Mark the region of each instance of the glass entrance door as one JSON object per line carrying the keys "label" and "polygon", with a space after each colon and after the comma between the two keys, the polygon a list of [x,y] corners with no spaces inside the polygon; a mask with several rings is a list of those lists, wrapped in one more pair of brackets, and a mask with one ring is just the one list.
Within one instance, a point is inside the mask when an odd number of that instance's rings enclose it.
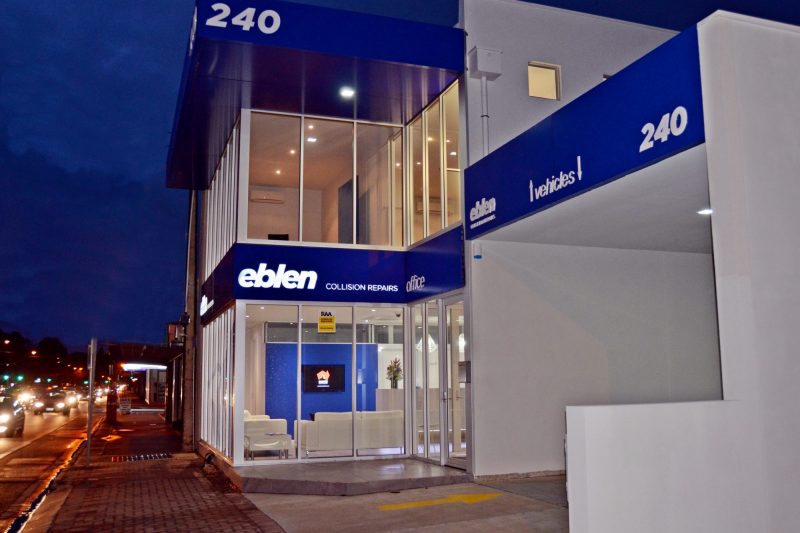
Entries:
{"label": "glass entrance door", "polygon": [[412,369],[414,373],[413,417],[414,439],[413,454],[439,463],[465,468],[467,455],[466,410],[467,403],[465,371],[464,308],[462,300],[433,300],[414,305],[411,309],[412,324]]}
{"label": "glass entrance door", "polygon": [[446,322],[445,327],[446,360],[442,366],[442,377],[445,384],[445,395],[447,415],[447,444],[445,448],[445,462],[462,468],[466,467],[467,448],[466,411],[467,404],[466,397],[467,365],[465,357],[464,318],[464,308],[463,301],[444,305]]}

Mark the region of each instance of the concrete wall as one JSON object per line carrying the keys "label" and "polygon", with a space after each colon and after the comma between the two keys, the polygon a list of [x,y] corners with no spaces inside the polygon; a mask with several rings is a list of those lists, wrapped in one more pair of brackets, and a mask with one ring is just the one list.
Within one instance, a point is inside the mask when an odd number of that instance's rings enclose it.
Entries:
{"label": "concrete wall", "polygon": [[[464,0],[464,26],[467,33],[466,51],[476,46],[500,50],[502,54],[502,76],[488,83],[488,101],[490,140],[490,152],[512,139],[564,105],[603,81],[603,75],[615,73],[673,36],[675,32],[512,0]],[[561,65],[562,98],[559,102],[528,97],[527,68],[529,60]],[[481,137],[481,103],[480,80],[470,78],[468,73],[466,79],[469,165],[483,157]]]}
{"label": "concrete wall", "polygon": [[473,380],[474,468],[475,475],[564,470],[565,405],[704,400],[721,399],[712,260],[710,255],[484,241],[480,241],[482,259],[470,259],[472,311],[470,336]]}

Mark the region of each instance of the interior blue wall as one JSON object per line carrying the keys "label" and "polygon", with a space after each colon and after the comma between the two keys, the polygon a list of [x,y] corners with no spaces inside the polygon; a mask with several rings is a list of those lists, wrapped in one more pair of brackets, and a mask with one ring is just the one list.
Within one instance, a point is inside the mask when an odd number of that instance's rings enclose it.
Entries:
{"label": "interior blue wall", "polygon": [[[267,343],[266,348],[265,413],[274,418],[286,418],[289,432],[294,438],[294,423],[297,409],[296,394],[298,380],[297,365],[297,345],[286,343]],[[350,411],[352,389],[351,344],[322,344],[304,343],[302,349],[302,364],[341,364],[345,366],[345,392],[302,392],[302,419],[311,420],[311,414],[319,411],[332,412]],[[378,346],[374,344],[356,344],[356,387],[357,411],[374,411],[376,407],[376,389],[378,385]]]}

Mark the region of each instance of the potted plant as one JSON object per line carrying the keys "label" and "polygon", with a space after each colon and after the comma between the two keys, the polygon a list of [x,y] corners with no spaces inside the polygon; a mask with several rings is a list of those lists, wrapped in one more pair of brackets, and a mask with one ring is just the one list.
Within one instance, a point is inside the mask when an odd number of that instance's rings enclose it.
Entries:
{"label": "potted plant", "polygon": [[398,381],[403,378],[403,374],[401,366],[401,362],[399,358],[394,358],[387,367],[386,373],[386,377],[390,382],[392,389],[398,389]]}

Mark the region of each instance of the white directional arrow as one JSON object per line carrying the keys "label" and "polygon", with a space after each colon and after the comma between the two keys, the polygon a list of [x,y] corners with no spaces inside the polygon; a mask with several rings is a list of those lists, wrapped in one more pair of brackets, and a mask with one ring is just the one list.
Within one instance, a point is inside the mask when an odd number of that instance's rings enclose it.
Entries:
{"label": "white directional arrow", "polygon": [[582,177],[582,174],[581,157],[579,154],[577,157],[577,174],[579,181]]}

